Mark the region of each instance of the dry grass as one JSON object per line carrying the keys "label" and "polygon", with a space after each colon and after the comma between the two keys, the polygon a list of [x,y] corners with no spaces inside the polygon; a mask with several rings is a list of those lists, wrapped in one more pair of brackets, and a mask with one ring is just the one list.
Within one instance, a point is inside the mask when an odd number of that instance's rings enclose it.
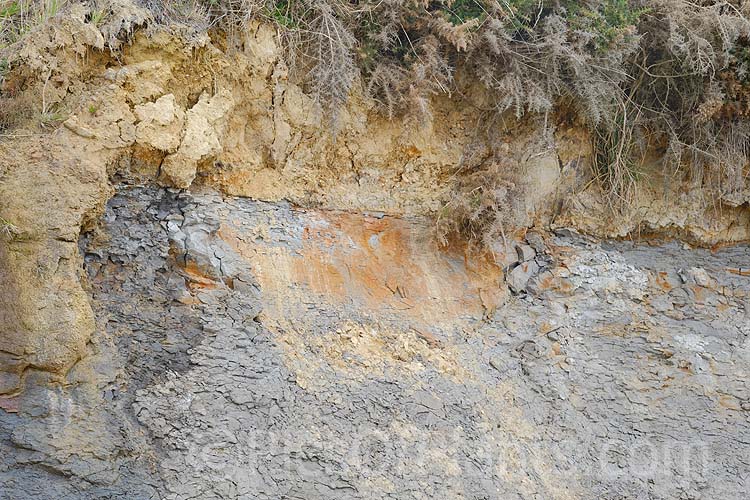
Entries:
{"label": "dry grass", "polygon": [[57,15],[67,2],[67,0],[5,0],[0,3],[0,49],[11,45],[38,26]]}
{"label": "dry grass", "polygon": [[9,240],[12,240],[18,237],[21,233],[20,229],[15,225],[4,218],[0,217],[0,236],[1,236]]}
{"label": "dry grass", "polygon": [[508,238],[524,219],[523,206],[524,193],[521,191],[520,184],[514,176],[518,175],[519,169],[516,163],[507,158],[503,160],[485,161],[478,166],[458,171],[455,176],[450,200],[441,208],[436,220],[436,229],[441,244],[448,245],[451,237],[457,235],[473,244],[481,247],[492,248],[494,242],[499,241],[506,243]]}
{"label": "dry grass", "polygon": [[[613,211],[618,212],[630,206],[635,194],[641,174],[642,160],[647,148],[644,144],[639,144],[639,138],[634,136],[637,132],[636,128],[640,120],[640,112],[638,108],[633,109],[622,102],[621,111],[605,126],[597,128],[592,135],[594,143],[592,148],[594,152],[593,163],[595,178],[605,194],[605,199]],[[635,116],[629,116],[630,111],[635,112]]]}
{"label": "dry grass", "polygon": [[[7,88],[5,80],[6,73],[11,70],[6,59],[0,58],[0,134],[7,137],[15,129],[26,125],[48,129],[58,124],[64,117],[62,113],[46,104],[43,95],[37,98],[28,91],[20,90],[14,87]],[[37,28],[58,15],[67,3],[67,0],[0,0],[0,55],[3,50],[12,50],[12,46]]]}
{"label": "dry grass", "polygon": [[[728,119],[724,110],[733,105],[729,86],[750,75],[750,23],[737,3],[722,1],[653,0],[553,1],[521,0],[362,0],[355,3],[343,0],[211,0],[212,25],[226,27],[241,26],[252,18],[275,23],[287,45],[292,70],[332,116],[346,101],[351,89],[359,83],[390,118],[407,113],[429,118],[431,95],[464,93],[465,86],[479,83],[488,91],[496,114],[551,114],[562,100],[573,105],[577,114],[591,130],[595,148],[595,178],[615,210],[627,206],[637,188],[646,142],[651,146],[664,144],[665,169],[672,175],[695,175],[695,164],[703,165],[702,181],[707,188],[725,192],[730,181],[738,183],[737,166],[747,161],[746,148],[738,146],[745,116]],[[476,233],[484,226],[493,235],[498,224],[486,222],[491,211],[504,208],[496,196],[506,179],[489,180],[492,167],[480,164],[477,171],[462,166],[457,189],[468,197],[465,206],[454,198],[445,209],[467,217],[456,229]],[[733,167],[723,160],[729,153]]]}
{"label": "dry grass", "polygon": [[[746,89],[750,80],[750,3],[712,0],[357,0],[141,0],[159,24],[178,25],[197,32],[225,33],[229,47],[243,43],[238,33],[257,20],[275,24],[284,43],[291,72],[333,120],[358,84],[390,118],[409,113],[428,121],[433,95],[469,94],[469,86],[482,86],[496,115],[551,115],[562,101],[571,104],[594,138],[596,178],[614,209],[628,204],[638,186],[645,144],[661,150],[665,173],[691,178],[715,199],[746,187],[748,120]],[[505,177],[502,160],[491,155],[475,166],[462,165],[456,178],[457,195],[445,209],[456,215],[453,228],[476,237],[484,230],[492,237],[503,237],[505,200],[515,183]],[[0,0],[0,47],[8,46],[60,11],[65,0]],[[9,105],[0,117],[0,127],[9,128],[26,119],[30,109],[10,103],[14,96],[2,95]],[[42,124],[53,125],[61,116],[43,105],[35,113]],[[106,16],[106,0],[91,0],[91,22]]]}

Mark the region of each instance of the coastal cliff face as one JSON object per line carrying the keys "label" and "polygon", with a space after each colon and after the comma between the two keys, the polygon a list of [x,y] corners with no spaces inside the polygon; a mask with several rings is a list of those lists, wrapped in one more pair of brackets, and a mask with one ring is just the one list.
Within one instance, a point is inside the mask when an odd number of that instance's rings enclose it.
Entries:
{"label": "coastal cliff face", "polygon": [[[42,95],[44,107],[67,110],[59,126],[43,133],[16,130],[0,141],[0,464],[0,497],[23,498],[743,498],[749,472],[750,266],[748,192],[738,191],[707,204],[698,185],[670,182],[645,168],[647,178],[627,209],[613,212],[591,174],[590,138],[571,116],[555,116],[544,122],[484,119],[480,95],[435,98],[430,120],[386,119],[357,92],[332,124],[288,73],[274,29],[262,23],[251,27],[235,51],[208,37],[145,29],[146,12],[120,1],[107,24],[93,26],[83,6],[25,40],[12,60],[4,91]],[[435,231],[467,169],[492,166],[512,188],[505,200],[507,236],[484,248],[452,234],[445,243]],[[131,32],[129,42],[113,47],[120,32]]]}

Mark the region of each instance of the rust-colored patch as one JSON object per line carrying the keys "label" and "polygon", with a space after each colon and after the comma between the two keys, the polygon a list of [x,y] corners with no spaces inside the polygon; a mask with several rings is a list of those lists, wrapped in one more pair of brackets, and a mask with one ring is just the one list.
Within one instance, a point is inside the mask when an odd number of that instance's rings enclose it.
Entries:
{"label": "rust-colored patch", "polygon": [[180,269],[189,281],[188,285],[191,290],[202,289],[215,289],[218,285],[217,281],[206,273],[205,270],[193,262],[187,262],[184,266],[180,266]]}
{"label": "rust-colored patch", "polygon": [[737,398],[731,395],[727,394],[720,394],[718,400],[718,404],[723,407],[732,410],[740,411],[741,407]]}
{"label": "rust-colored patch", "polygon": [[731,240],[727,241],[720,241],[710,246],[710,252],[715,253],[723,249],[732,247],[742,243],[747,243],[747,240]]}
{"label": "rust-colored patch", "polygon": [[539,283],[539,288],[542,290],[549,290],[557,288],[558,283],[558,278],[549,273],[542,277]]}
{"label": "rust-colored patch", "polygon": [[677,364],[677,368],[683,372],[684,373],[690,375],[694,375],[694,371],[692,367],[692,363],[686,360],[680,360]]}
{"label": "rust-colored patch", "polygon": [[556,292],[562,295],[570,295],[574,290],[574,285],[570,280],[564,277],[554,275],[554,274],[548,272],[542,274],[540,277],[538,287],[541,291],[551,291]]}
{"label": "rust-colored patch", "polygon": [[558,328],[558,326],[557,325],[545,320],[539,326],[539,332],[541,335],[545,335],[550,332]]}
{"label": "rust-colored patch", "polygon": [[422,151],[415,146],[411,145],[406,148],[405,147],[405,152],[408,158],[412,159],[418,157],[422,155]]}
{"label": "rust-colored patch", "polygon": [[668,278],[668,272],[658,272],[655,277],[655,281],[657,285],[664,291],[669,291],[674,287],[669,283]]}
{"label": "rust-colored patch", "polygon": [[565,278],[560,278],[559,281],[558,289],[563,292],[568,293],[574,292],[573,291],[574,287],[572,282],[569,280]]}
{"label": "rust-colored patch", "polygon": [[745,277],[750,277],[750,268],[732,268],[726,267],[728,268],[725,268],[727,272],[737,275]]}
{"label": "rust-colored patch", "polygon": [[701,304],[705,302],[706,297],[705,288],[699,285],[691,285],[690,289],[691,288],[694,293],[694,301],[699,304]]}
{"label": "rust-colored patch", "polygon": [[428,238],[428,233],[422,227],[401,219],[390,217],[380,218],[354,214],[319,211],[305,214],[307,225],[302,232],[301,248],[292,250],[288,247],[269,245],[262,240],[245,236],[229,225],[223,226],[217,234],[241,255],[251,262],[260,282],[268,309],[283,317],[288,302],[310,302],[310,294],[315,294],[326,303],[349,303],[363,311],[394,311],[426,324],[455,319],[462,316],[481,317],[491,312],[503,302],[506,294],[502,281],[502,271],[490,255],[473,253],[466,246],[454,245],[447,249],[441,249]]}
{"label": "rust-colored patch", "polygon": [[554,356],[560,356],[564,354],[564,353],[561,346],[558,342],[553,342],[552,346],[551,347],[551,354]]}
{"label": "rust-colored patch", "polygon": [[17,413],[19,410],[19,406],[18,399],[14,397],[10,397],[0,396],[0,408],[9,413]]}

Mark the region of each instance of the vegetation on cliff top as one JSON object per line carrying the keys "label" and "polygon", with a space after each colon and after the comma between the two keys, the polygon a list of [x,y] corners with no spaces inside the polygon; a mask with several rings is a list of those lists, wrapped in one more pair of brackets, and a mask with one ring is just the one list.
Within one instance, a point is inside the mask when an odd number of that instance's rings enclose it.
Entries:
{"label": "vegetation on cliff top", "polygon": [[[405,113],[424,118],[429,116],[431,98],[436,95],[463,95],[480,84],[489,100],[478,104],[482,112],[546,118],[560,108],[574,115],[592,131],[596,171],[613,204],[627,203],[639,176],[639,166],[648,150],[663,159],[665,175],[676,173],[725,193],[745,183],[749,129],[747,117],[750,107],[747,85],[750,74],[750,5],[743,1],[694,0],[279,0],[140,0],[152,13],[155,24],[179,24],[198,31],[218,30],[239,43],[240,37],[232,36],[257,19],[275,24],[284,43],[292,73],[334,118],[356,84],[375,100],[385,114],[392,117]],[[0,3],[0,47],[8,45],[60,10],[63,0],[7,0]],[[476,215],[503,203],[481,198],[467,210]],[[106,15],[106,2],[92,1],[92,22]],[[491,199],[495,191],[508,192],[506,188],[484,190]]]}
{"label": "vegetation on cliff top", "polygon": [[[744,187],[747,175],[750,101],[746,85],[750,76],[750,2],[709,0],[323,0],[148,0],[160,21],[222,27],[228,33],[256,18],[275,23],[288,49],[290,65],[307,87],[333,115],[346,101],[353,86],[360,84],[388,116],[404,113],[429,117],[431,98],[436,95],[466,95],[477,82],[491,102],[478,105],[488,113],[543,117],[546,127],[548,116],[560,108],[575,115],[591,131],[595,173],[613,208],[625,207],[632,199],[646,154],[662,159],[664,176],[677,176],[709,191],[712,199]],[[456,185],[457,195],[450,206],[449,229],[496,238],[502,233],[502,218],[514,189],[494,161],[476,167]]]}

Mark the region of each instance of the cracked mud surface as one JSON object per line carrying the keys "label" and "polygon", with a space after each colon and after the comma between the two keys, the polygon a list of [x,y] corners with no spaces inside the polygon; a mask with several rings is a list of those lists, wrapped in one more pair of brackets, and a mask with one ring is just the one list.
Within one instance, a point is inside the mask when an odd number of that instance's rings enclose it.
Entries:
{"label": "cracked mud surface", "polygon": [[63,386],[45,384],[42,372],[36,390],[0,402],[0,497],[5,498],[541,498],[745,498],[750,478],[750,279],[730,271],[750,267],[750,250],[743,245],[712,252],[686,249],[676,242],[658,246],[591,242],[573,235],[531,239],[520,270],[532,269],[518,294],[507,293],[499,267],[437,250],[426,241],[426,221],[367,214],[299,210],[289,206],[226,198],[210,193],[178,194],[154,188],[123,187],[109,203],[100,230],[81,240],[98,330],[87,355],[70,371]]}

